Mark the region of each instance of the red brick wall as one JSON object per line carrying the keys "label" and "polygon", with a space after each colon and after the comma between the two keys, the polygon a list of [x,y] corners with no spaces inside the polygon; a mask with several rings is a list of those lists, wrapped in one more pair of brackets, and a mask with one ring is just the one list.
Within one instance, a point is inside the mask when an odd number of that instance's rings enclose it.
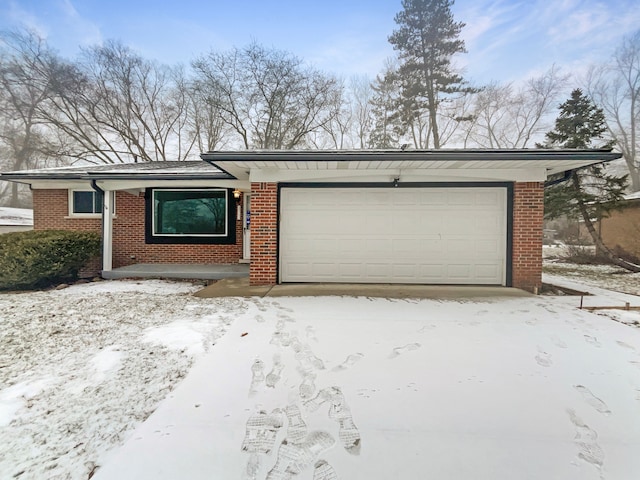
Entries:
{"label": "red brick wall", "polygon": [[544,184],[540,182],[524,182],[515,184],[514,193],[513,218],[513,256],[512,260],[513,274],[512,280],[514,287],[533,292],[540,291],[542,280],[542,253]]}
{"label": "red brick wall", "polygon": [[277,183],[252,183],[251,188],[251,250],[250,285],[274,285],[277,280]]}
{"label": "red brick wall", "polygon": [[[145,244],[145,202],[143,194],[135,195],[120,191],[116,195],[116,217],[113,221],[113,268],[138,263],[166,263],[187,264],[210,263],[237,263],[242,256],[242,229],[241,220],[236,220],[236,243],[228,245],[158,244]],[[49,229],[86,230],[101,231],[101,218],[68,218],[68,190],[33,190],[34,218],[34,230]]]}
{"label": "red brick wall", "polygon": [[[118,191],[116,201],[116,216],[114,220],[113,263],[115,267],[136,263],[236,263],[242,256],[242,227],[240,219],[236,225],[236,245],[148,245],[144,243],[144,197]],[[514,194],[512,280],[513,286],[530,291],[540,290],[541,285],[542,255],[543,183],[536,182],[515,183]],[[277,282],[277,183],[252,183],[251,253],[250,280],[251,285],[271,285]],[[100,231],[100,219],[63,218],[68,216],[68,190],[33,190],[34,229],[49,229],[53,228]]]}

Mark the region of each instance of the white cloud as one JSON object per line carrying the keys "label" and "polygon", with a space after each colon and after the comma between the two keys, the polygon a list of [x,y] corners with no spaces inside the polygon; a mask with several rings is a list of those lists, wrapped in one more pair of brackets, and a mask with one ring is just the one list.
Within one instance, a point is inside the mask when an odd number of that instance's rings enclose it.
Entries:
{"label": "white cloud", "polygon": [[8,4],[8,9],[5,11],[10,24],[16,25],[21,25],[43,38],[47,38],[50,30],[35,15],[25,10],[14,0],[10,0]]}
{"label": "white cloud", "polygon": [[79,46],[87,46],[102,42],[102,37],[100,29],[93,21],[83,17],[75,7],[71,0],[58,0],[41,4],[36,6],[30,5],[24,5],[15,0],[9,0],[8,6],[0,8],[0,15],[5,17],[1,23],[5,24],[9,28],[24,28],[28,29],[47,41],[55,48],[67,55],[76,55]]}
{"label": "white cloud", "polygon": [[84,46],[102,43],[103,38],[99,27],[89,19],[83,18],[70,0],[61,0],[58,4],[64,20],[63,25],[68,34],[76,38],[80,45]]}

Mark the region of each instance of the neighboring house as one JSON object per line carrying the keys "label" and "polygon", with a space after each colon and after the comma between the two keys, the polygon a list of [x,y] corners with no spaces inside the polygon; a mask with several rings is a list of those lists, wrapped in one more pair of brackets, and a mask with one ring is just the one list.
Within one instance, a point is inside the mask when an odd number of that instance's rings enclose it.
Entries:
{"label": "neighboring house", "polygon": [[602,239],[607,246],[615,251],[621,250],[636,257],[636,259],[640,259],[640,191],[626,196],[622,204],[621,209],[610,212],[608,217],[602,219],[599,226]]}
{"label": "neighboring house", "polygon": [[541,288],[543,189],[548,176],[621,157],[618,153],[602,150],[355,150],[351,151],[251,151],[211,152],[200,155],[205,162],[161,162],[50,169],[3,173],[0,179],[30,183],[33,195],[35,229],[59,228],[103,231],[103,276],[115,268],[135,263],[225,263],[250,262],[250,284],[259,285],[290,282],[391,283],[501,285],[537,291]]}
{"label": "neighboring house", "polygon": [[30,230],[33,230],[33,210],[22,208],[0,207],[0,234]]}

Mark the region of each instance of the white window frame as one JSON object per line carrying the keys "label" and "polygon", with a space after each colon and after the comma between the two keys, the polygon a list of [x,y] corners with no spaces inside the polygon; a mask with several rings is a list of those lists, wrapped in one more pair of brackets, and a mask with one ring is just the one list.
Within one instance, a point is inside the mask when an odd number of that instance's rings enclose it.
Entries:
{"label": "white window frame", "polygon": [[[229,224],[230,220],[228,210],[229,212],[229,203],[230,199],[228,190],[223,188],[152,188],[150,197],[151,207],[151,235],[155,238],[226,238],[229,234]],[[218,234],[160,234],[156,233],[156,216],[155,193],[158,192],[168,192],[166,191],[177,192],[209,191],[216,192],[223,192],[225,201],[225,228],[224,233]]]}
{"label": "white window frame", "polygon": [[[97,192],[90,188],[80,188],[76,189],[68,189],[68,218],[102,218],[102,212],[92,213],[78,213],[74,212],[74,192],[91,192],[95,194]],[[112,213],[111,216],[115,218],[115,191],[108,191],[111,201],[111,209]]]}

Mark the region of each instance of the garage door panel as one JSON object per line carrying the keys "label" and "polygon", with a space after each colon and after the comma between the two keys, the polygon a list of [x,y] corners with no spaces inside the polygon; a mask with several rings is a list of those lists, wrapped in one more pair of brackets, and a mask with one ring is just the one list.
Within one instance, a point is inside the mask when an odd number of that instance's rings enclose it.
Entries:
{"label": "garage door panel", "polygon": [[496,239],[488,239],[484,240],[479,240],[475,242],[475,251],[476,255],[483,255],[494,259],[502,257],[502,244]]}
{"label": "garage door panel", "polygon": [[408,263],[400,264],[394,264],[392,268],[393,274],[393,278],[396,280],[403,280],[403,284],[409,282],[414,278],[416,278],[417,274],[418,266],[414,264]]}
{"label": "garage door panel", "polygon": [[472,269],[472,265],[466,264],[449,264],[447,267],[447,275],[449,280],[455,281],[459,283],[473,283],[471,273]]}
{"label": "garage door panel", "polygon": [[375,279],[377,281],[382,281],[382,279],[386,279],[391,277],[392,271],[391,265],[387,263],[377,262],[366,263],[364,274],[368,277]]}
{"label": "garage door panel", "polygon": [[391,197],[390,190],[385,191],[375,190],[365,191],[364,198],[364,202],[372,206],[376,206],[385,207],[391,204]]}
{"label": "garage door panel", "polygon": [[457,190],[448,192],[447,201],[447,205],[460,205],[473,206],[476,204],[475,200],[476,196],[476,192],[469,190]]}
{"label": "garage door panel", "polygon": [[494,264],[488,264],[484,265],[475,265],[475,277],[480,280],[487,280],[489,281],[495,278],[499,273],[497,266]]}
{"label": "garage door panel", "polygon": [[401,189],[392,195],[393,200],[392,205],[402,206],[409,205],[415,205],[418,201],[419,197],[419,193],[415,190]]}
{"label": "garage door panel", "polygon": [[341,277],[358,278],[362,277],[363,268],[362,263],[341,263],[338,267],[338,273]]}
{"label": "garage door panel", "polygon": [[462,256],[474,257],[475,244],[473,239],[465,238],[449,238],[446,242],[447,247],[446,249],[447,253],[451,255]]}
{"label": "garage door panel", "polygon": [[418,267],[418,272],[419,278],[422,278],[426,280],[426,283],[445,283],[440,280],[445,277],[445,266],[441,264],[420,264]]}
{"label": "garage door panel", "polygon": [[421,258],[438,258],[438,256],[442,255],[444,247],[444,243],[441,238],[437,237],[438,238],[420,238],[420,246],[417,255]]}
{"label": "garage door panel", "polygon": [[437,189],[423,189],[418,192],[419,204],[424,207],[434,206],[439,206],[444,205],[446,201],[446,197],[444,192]]}
{"label": "garage door panel", "polygon": [[500,205],[501,201],[499,192],[495,191],[487,191],[481,192],[476,193],[474,201],[474,205],[481,205],[485,206],[490,205]]}
{"label": "garage door panel", "polygon": [[281,189],[280,264],[281,282],[431,283],[463,283],[504,284],[506,263],[506,188],[463,188],[285,188]]}
{"label": "garage door panel", "polygon": [[392,241],[392,252],[394,257],[402,259],[410,259],[415,258],[416,252],[420,252],[420,243],[419,239],[415,238],[411,239],[408,238],[404,239],[396,239]]}
{"label": "garage door panel", "polygon": [[402,232],[410,232],[412,228],[415,228],[416,218],[415,214],[413,212],[401,211],[392,217],[392,228],[399,234]]}

